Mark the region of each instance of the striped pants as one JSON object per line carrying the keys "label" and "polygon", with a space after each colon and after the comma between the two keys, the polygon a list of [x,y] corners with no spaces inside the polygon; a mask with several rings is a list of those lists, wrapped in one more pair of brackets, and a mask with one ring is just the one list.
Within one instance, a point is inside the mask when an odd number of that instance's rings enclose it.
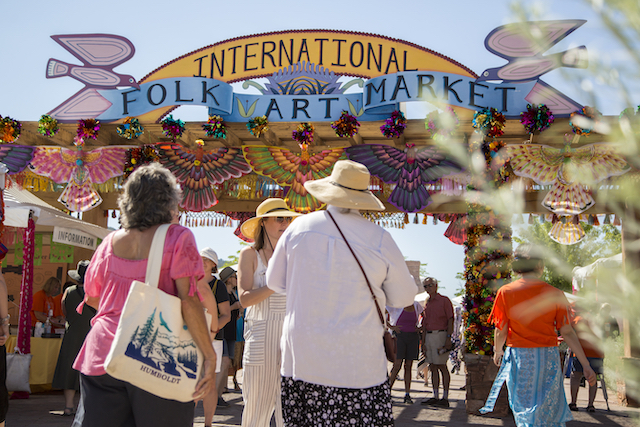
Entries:
{"label": "striped pants", "polygon": [[270,312],[266,320],[255,320],[247,319],[245,326],[245,348],[243,358],[243,385],[242,389],[244,404],[241,427],[269,427],[271,418],[275,414],[276,426],[280,427],[284,426],[281,401],[281,379],[280,370],[281,358],[280,341],[285,314],[283,310],[278,312]]}

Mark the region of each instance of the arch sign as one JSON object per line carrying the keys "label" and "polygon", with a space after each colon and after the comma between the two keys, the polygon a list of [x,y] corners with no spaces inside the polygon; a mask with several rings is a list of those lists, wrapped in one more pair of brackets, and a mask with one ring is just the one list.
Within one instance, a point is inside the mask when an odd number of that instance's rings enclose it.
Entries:
{"label": "arch sign", "polygon": [[[84,83],[85,87],[48,113],[63,123],[88,118],[96,118],[104,122],[117,122],[131,115],[148,122],[157,121],[178,105],[198,105],[208,108],[210,115],[217,114],[229,122],[243,122],[254,116],[266,115],[269,121],[335,121],[345,109],[362,121],[382,120],[402,102],[431,101],[471,110],[493,107],[508,117],[518,117],[528,104],[546,104],[556,116],[567,116],[582,107],[541,80],[540,76],[559,67],[586,67],[586,48],[582,46],[558,54],[544,55],[547,50],[587,21],[579,20],[530,22],[529,26],[512,24],[499,27],[490,33],[485,41],[485,48],[508,62],[501,67],[487,69],[479,76],[463,65],[438,53],[406,41],[370,34],[341,31],[317,30],[285,31],[241,37],[213,44],[182,56],[156,69],[140,79],[113,70],[134,56],[134,45],[123,37],[105,34],[55,35],[53,39],[77,58],[82,64],[70,64],[51,58],[47,65],[47,78],[71,77]],[[243,82],[243,88],[255,87],[261,94],[235,93],[230,83]],[[533,28],[541,37],[533,41],[523,33],[523,28]],[[337,80],[342,76],[354,77],[351,81]],[[260,84],[252,79],[265,78]]]}

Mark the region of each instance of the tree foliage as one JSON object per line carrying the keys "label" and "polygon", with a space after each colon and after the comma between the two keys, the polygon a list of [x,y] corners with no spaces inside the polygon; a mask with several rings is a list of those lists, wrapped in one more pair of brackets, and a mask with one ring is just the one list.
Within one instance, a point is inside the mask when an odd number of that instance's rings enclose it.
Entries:
{"label": "tree foliage", "polygon": [[548,256],[542,280],[566,292],[571,292],[572,269],[577,266],[584,266],[592,263],[598,259],[611,256],[621,252],[621,234],[618,227],[608,224],[600,226],[592,226],[586,223],[581,223],[586,235],[584,239],[575,245],[562,245],[552,240],[548,234],[552,226],[550,222],[540,223],[536,221],[534,223],[524,227],[515,227],[513,239],[515,244],[531,243],[540,246]]}

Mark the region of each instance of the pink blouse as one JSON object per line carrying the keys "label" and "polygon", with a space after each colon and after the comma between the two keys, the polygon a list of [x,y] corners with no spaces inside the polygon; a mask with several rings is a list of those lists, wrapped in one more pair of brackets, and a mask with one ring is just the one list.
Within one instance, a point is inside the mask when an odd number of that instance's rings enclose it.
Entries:
{"label": "pink blouse", "polygon": [[[98,310],[92,321],[92,327],[72,367],[85,375],[96,376],[105,374],[104,362],[108,354],[117,329],[123,307],[133,280],[144,281],[147,267],[147,259],[137,260],[124,259],[113,255],[112,240],[115,233],[110,233],[97,249],[92,258],[86,273],[84,289],[87,297],[99,298]],[[158,288],[172,295],[177,295],[175,280],[184,277],[190,277],[190,295],[195,294],[197,281],[204,277],[203,263],[198,251],[193,234],[189,229],[179,225],[172,225],[167,233]]]}

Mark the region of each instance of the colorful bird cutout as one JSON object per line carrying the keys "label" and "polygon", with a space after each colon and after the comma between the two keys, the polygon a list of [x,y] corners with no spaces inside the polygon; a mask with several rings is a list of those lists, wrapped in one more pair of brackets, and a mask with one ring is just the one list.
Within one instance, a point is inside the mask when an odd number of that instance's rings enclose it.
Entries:
{"label": "colorful bird cutout", "polygon": [[91,151],[83,151],[81,146],[75,150],[63,148],[43,147],[37,147],[30,165],[30,169],[33,173],[50,178],[54,182],[58,184],[68,183],[58,199],[68,210],[78,212],[85,212],[99,205],[103,200],[92,184],[102,184],[112,178],[122,175],[127,147],[104,147],[95,149]]}
{"label": "colorful bird cutout", "polygon": [[33,157],[35,147],[9,144],[0,145],[0,162],[6,165],[8,169],[8,174],[15,174],[20,172],[25,169]]}
{"label": "colorful bird cutout", "polygon": [[254,145],[242,147],[246,161],[257,174],[272,178],[278,185],[289,187],[285,200],[288,206],[298,212],[307,213],[320,209],[324,204],[308,193],[304,187],[306,181],[324,178],[330,175],[336,161],[345,159],[344,148],[338,148],[323,150],[315,154],[310,154],[308,144],[301,144],[301,153],[297,154],[283,147]]}
{"label": "colorful bird cutout", "polygon": [[564,52],[543,56],[544,53],[586,22],[585,20],[558,20],[556,21],[547,21],[529,22],[525,24],[509,24],[497,28],[490,33],[485,40],[485,47],[492,53],[509,61],[509,63],[501,67],[486,69],[476,81],[499,80],[506,82],[520,82],[537,80],[541,75],[560,67],[587,68],[587,55],[585,46],[575,47]]}
{"label": "colorful bird cutout", "polygon": [[445,176],[462,171],[462,167],[440,149],[435,146],[416,147],[412,145],[403,150],[384,144],[364,144],[345,148],[346,153],[349,159],[363,164],[369,169],[370,173],[388,184],[397,184],[389,196],[388,201],[400,210],[409,213],[420,211],[431,203],[431,197],[424,184],[435,181]]}
{"label": "colorful bird cutout", "polygon": [[631,169],[622,156],[616,153],[615,149],[609,145],[603,144],[591,144],[575,149],[568,143],[562,148],[554,148],[546,145],[530,144],[509,145],[506,147],[512,169],[516,175],[529,178],[541,185],[552,185],[551,189],[544,198],[542,205],[558,216],[577,215],[585,211],[595,204],[590,192],[587,188],[609,177],[622,175]]}
{"label": "colorful bird cutout", "polygon": [[118,87],[133,87],[140,89],[137,81],[131,76],[114,72],[113,68],[129,60],[135,54],[135,49],[132,43],[124,37],[107,34],[77,34],[73,35],[57,35],[50,37],[81,61],[83,65],[74,65],[52,58],[48,61],[46,74],[47,78],[71,77],[83,83],[85,87],[54,109],[48,114],[62,122],[70,122],[89,117],[96,118],[111,106],[111,102],[100,95],[97,89],[114,89]]}
{"label": "colorful bird cutout", "polygon": [[183,192],[183,199],[179,205],[186,210],[197,212],[203,211],[218,203],[212,187],[215,184],[220,184],[231,178],[237,178],[250,173],[251,169],[244,159],[241,150],[237,148],[224,147],[209,151],[205,151],[203,147],[204,143],[202,140],[197,140],[198,146],[195,150],[190,150],[177,143],[160,143],[156,144],[160,162],[176,176]]}

